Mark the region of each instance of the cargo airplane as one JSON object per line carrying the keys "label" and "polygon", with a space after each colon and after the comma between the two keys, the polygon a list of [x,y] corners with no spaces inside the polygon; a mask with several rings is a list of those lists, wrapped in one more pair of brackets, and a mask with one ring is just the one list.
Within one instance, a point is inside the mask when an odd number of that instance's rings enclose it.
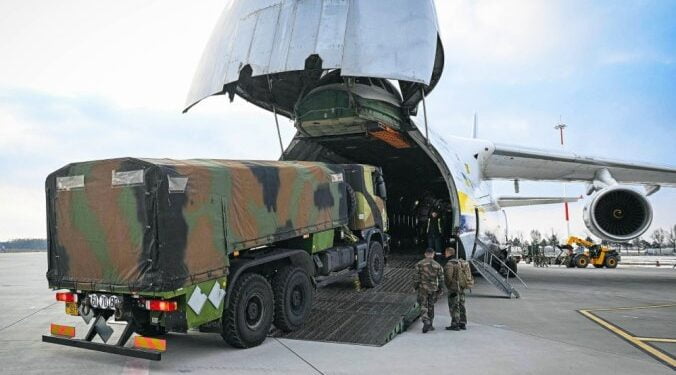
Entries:
{"label": "cargo airplane", "polygon": [[[216,25],[197,70],[186,103],[185,111],[206,97],[226,94],[232,100],[236,95],[273,113],[293,119],[297,133],[281,155],[281,160],[302,160],[342,163],[365,163],[381,167],[388,185],[388,212],[380,213],[387,219],[394,244],[407,249],[424,239],[425,224],[431,210],[441,211],[446,239],[457,242],[461,256],[470,259],[495,254],[502,262],[511,263],[505,245],[506,216],[501,208],[574,201],[579,198],[557,197],[492,197],[489,181],[498,180],[529,181],[554,181],[586,183],[589,197],[584,208],[584,222],[591,232],[601,238],[614,241],[626,241],[641,235],[651,224],[653,210],[648,198],[663,186],[676,187],[676,168],[496,144],[487,140],[441,135],[427,129],[425,97],[431,93],[441,77],[444,64],[444,54],[433,0],[390,0],[384,1],[329,0],[307,1],[282,0],[230,1]],[[416,124],[411,117],[425,117],[423,124]],[[627,185],[644,185],[643,192]]]}

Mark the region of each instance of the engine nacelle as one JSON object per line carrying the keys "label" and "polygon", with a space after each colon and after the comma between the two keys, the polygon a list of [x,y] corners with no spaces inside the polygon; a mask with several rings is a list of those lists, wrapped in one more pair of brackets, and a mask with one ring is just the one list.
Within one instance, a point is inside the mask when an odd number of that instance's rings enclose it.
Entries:
{"label": "engine nacelle", "polygon": [[638,192],[620,185],[614,185],[603,189],[593,196],[584,207],[583,215],[585,224],[592,233],[601,238],[612,241],[627,241],[642,235],[650,226],[653,217],[652,208],[646,197]]}

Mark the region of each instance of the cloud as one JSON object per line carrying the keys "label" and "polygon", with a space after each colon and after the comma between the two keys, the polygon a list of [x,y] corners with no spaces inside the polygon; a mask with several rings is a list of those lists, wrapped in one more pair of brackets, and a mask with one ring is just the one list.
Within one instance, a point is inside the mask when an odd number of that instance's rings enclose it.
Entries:
{"label": "cloud", "polygon": [[[273,116],[240,100],[227,108],[223,97],[205,101],[206,110],[196,110],[186,114],[161,110],[124,108],[104,98],[87,96],[63,97],[30,90],[0,89],[0,168],[2,175],[0,190],[0,240],[24,236],[44,237],[44,179],[51,172],[71,162],[131,156],[140,157],[187,159],[194,158],[276,160],[280,154]],[[295,129],[288,121],[280,119],[283,140],[286,145],[294,135]]]}
{"label": "cloud", "polygon": [[[237,98],[232,104],[223,96],[206,99],[184,116],[179,113],[203,48],[223,7],[222,0],[205,0],[188,4],[177,0],[120,0],[116,2],[12,0],[0,2],[0,49],[4,52],[0,74],[0,170],[3,174],[1,191],[20,198],[0,197],[0,240],[15,236],[8,229],[24,236],[31,227],[38,234],[44,233],[42,185],[45,175],[69,162],[123,156],[191,158],[275,159],[279,154],[272,115]],[[431,129],[441,134],[470,136],[473,113],[479,111],[480,136],[499,142],[558,150],[558,138],[553,129],[561,114],[568,125],[568,148],[578,153],[672,165],[676,163],[673,147],[676,92],[674,57],[676,6],[667,2],[652,1],[632,3],[569,1],[436,0],[447,65],[441,81],[427,101]],[[538,226],[543,232],[554,226],[563,234],[560,205],[513,209],[513,230]],[[676,197],[673,189],[664,189],[651,198],[657,207],[654,226],[673,225]],[[522,183],[522,195],[557,195],[562,191],[559,184]],[[295,129],[287,120],[280,118],[285,144],[292,138]],[[512,194],[512,185],[508,182],[494,184],[496,194]],[[580,204],[574,206],[574,228],[582,230]],[[582,188],[570,185],[569,194]],[[24,207],[32,211],[20,213]]]}
{"label": "cloud", "polygon": [[102,96],[120,106],[127,108],[148,107],[179,111],[187,93],[193,74],[212,28],[223,7],[223,2],[218,0],[206,0],[188,3],[176,0],[151,1],[147,0],[120,0],[113,2],[97,2],[78,0],[47,2],[35,0],[5,1],[0,3],[0,48],[3,52],[3,67],[0,71],[0,86],[28,88],[58,95],[91,95]]}
{"label": "cloud", "polygon": [[[24,186],[5,183],[0,183],[0,241],[19,238],[46,238],[45,227],[46,229],[46,219],[44,197],[44,190],[39,187],[34,187],[28,188]],[[2,181],[7,181],[5,176]]]}
{"label": "cloud", "polygon": [[535,59],[539,59],[555,50],[560,45],[563,34],[554,31],[561,29],[561,20],[556,16],[560,7],[554,2],[546,2],[531,0],[512,2],[496,0],[482,1],[438,1],[437,5],[443,39],[447,49],[452,57],[463,61],[486,62],[499,62],[503,64],[527,63]]}

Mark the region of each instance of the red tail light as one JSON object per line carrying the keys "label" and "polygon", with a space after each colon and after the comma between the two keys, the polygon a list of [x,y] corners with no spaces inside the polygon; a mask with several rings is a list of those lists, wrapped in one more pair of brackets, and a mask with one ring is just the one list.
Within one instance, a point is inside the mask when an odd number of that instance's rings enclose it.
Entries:
{"label": "red tail light", "polygon": [[68,302],[72,303],[77,301],[77,296],[75,293],[67,292],[57,292],[56,295],[56,300],[62,302]]}
{"label": "red tail light", "polygon": [[145,305],[146,309],[152,311],[157,311],[172,312],[178,310],[178,303],[175,301],[153,300],[146,300]]}

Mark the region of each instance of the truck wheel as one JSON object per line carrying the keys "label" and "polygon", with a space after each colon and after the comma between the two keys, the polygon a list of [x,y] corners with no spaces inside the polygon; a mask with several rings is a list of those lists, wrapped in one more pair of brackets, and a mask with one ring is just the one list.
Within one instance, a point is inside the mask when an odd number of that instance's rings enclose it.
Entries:
{"label": "truck wheel", "polygon": [[605,266],[608,268],[616,268],[618,264],[618,261],[616,257],[614,256],[610,256],[606,258],[605,262]]}
{"label": "truck wheel", "polygon": [[223,314],[222,324],[223,328],[221,335],[226,342],[235,348],[247,348],[257,346],[264,341],[270,329],[273,318],[273,291],[267,279],[258,274],[251,273],[242,275],[233,288],[229,303]]}
{"label": "truck wheel", "polygon": [[589,262],[589,260],[587,256],[585,255],[578,255],[574,260],[576,267],[581,268],[585,268],[588,266]]}
{"label": "truck wheel", "polygon": [[275,306],[275,313],[274,322],[275,326],[285,332],[289,332],[297,330],[302,327],[310,313],[313,299],[313,289],[310,278],[306,272],[298,267],[287,266],[276,274],[273,281]]}
{"label": "truck wheel", "polygon": [[369,288],[374,287],[383,280],[385,263],[383,249],[382,245],[378,241],[374,241],[370,244],[369,253],[366,266],[363,270],[359,272],[359,278],[361,285]]}

